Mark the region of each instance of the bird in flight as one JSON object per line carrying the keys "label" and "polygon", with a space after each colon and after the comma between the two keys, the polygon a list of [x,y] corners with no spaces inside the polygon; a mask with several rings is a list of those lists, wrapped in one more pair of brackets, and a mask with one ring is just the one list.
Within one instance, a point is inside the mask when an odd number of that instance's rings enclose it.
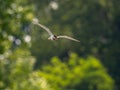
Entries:
{"label": "bird in flight", "polygon": [[80,42],[80,41],[71,37],[65,35],[61,35],[57,36],[53,34],[50,30],[50,29],[43,25],[39,23],[38,19],[35,18],[35,20],[34,18],[32,23],[39,26],[45,30],[49,35],[49,38],[47,39],[54,41],[55,40],[59,40],[57,39],[63,38],[71,40],[78,42]]}

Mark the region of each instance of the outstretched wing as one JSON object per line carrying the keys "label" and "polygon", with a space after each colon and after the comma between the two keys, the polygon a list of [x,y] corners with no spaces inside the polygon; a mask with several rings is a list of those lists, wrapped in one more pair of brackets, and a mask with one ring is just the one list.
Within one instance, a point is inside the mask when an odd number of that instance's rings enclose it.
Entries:
{"label": "outstretched wing", "polygon": [[50,31],[50,29],[43,25],[39,23],[37,19],[33,19],[33,24],[35,24],[39,26],[45,30],[46,31],[47,31],[50,36],[54,34]]}
{"label": "outstretched wing", "polygon": [[61,36],[57,36],[57,38],[63,38],[71,40],[78,42],[80,42],[80,41],[71,37],[67,36],[63,36],[59,35]]}

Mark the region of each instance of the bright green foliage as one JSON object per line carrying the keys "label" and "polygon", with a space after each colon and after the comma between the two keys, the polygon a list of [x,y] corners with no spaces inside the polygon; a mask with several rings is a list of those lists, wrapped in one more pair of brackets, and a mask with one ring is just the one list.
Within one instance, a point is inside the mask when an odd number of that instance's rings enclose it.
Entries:
{"label": "bright green foliage", "polygon": [[68,61],[63,63],[57,57],[53,57],[51,61],[51,65],[44,66],[42,72],[39,74],[43,77],[47,79],[50,84],[53,88],[55,90],[87,90],[113,90],[113,86],[114,82],[112,78],[107,74],[106,70],[102,65],[96,58],[92,57],[91,56],[85,59],[84,58],[80,58],[74,53],[72,53]]}
{"label": "bright green foliage", "polygon": [[19,0],[11,0],[13,1],[8,0],[2,1],[4,0],[0,0],[1,5],[0,6],[0,54],[4,54],[4,52],[12,48],[12,49],[16,47],[17,45],[24,46],[26,42],[25,42],[24,38],[26,34],[29,34],[25,32],[28,30],[25,28],[28,28],[28,24],[29,24],[33,17],[33,13],[31,12],[33,12],[31,4],[30,6],[26,6],[27,2],[23,0],[17,1]]}
{"label": "bright green foliage", "polygon": [[[26,0],[0,0],[0,90],[49,90],[47,89],[48,87],[46,81],[46,80],[41,77],[38,77],[36,73],[36,72],[33,71],[34,63],[35,63],[35,59],[31,54],[29,50],[30,43],[29,29],[29,24],[30,24],[33,17],[33,9],[31,4]],[[27,39],[26,37],[27,35]]]}
{"label": "bright green foliage", "polygon": [[7,55],[11,53],[9,53],[7,54],[6,59],[0,60],[0,90],[48,90],[48,87],[50,90],[50,88],[47,83],[45,79],[41,77],[38,76],[37,72],[35,72],[33,71],[33,67],[35,60],[31,55],[30,57],[30,53],[26,50],[18,49],[14,52],[13,51],[13,55]]}

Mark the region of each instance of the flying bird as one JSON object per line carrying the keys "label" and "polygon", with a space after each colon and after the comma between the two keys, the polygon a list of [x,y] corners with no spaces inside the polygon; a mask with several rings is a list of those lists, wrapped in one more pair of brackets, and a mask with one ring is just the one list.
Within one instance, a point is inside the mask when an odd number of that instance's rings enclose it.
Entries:
{"label": "flying bird", "polygon": [[52,33],[50,29],[43,25],[39,23],[38,19],[33,19],[33,22],[32,23],[41,27],[42,28],[49,34],[49,38],[47,39],[54,41],[55,40],[59,40],[57,39],[63,38],[71,40],[78,42],[80,42],[80,41],[71,37],[65,35],[61,35],[57,36]]}

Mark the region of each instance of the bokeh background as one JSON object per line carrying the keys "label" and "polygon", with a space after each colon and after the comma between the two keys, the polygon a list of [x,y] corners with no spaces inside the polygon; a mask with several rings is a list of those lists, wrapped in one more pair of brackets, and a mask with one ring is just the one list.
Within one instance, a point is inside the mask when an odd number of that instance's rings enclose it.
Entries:
{"label": "bokeh background", "polygon": [[[0,0],[0,90],[120,90],[120,0]],[[56,41],[50,41],[47,39],[49,36],[44,30],[37,26],[32,24],[32,19],[37,18],[41,24],[45,25],[53,31],[57,35],[62,35],[62,34],[66,35],[71,36],[81,41],[80,43],[74,42],[69,40],[63,39]]]}

